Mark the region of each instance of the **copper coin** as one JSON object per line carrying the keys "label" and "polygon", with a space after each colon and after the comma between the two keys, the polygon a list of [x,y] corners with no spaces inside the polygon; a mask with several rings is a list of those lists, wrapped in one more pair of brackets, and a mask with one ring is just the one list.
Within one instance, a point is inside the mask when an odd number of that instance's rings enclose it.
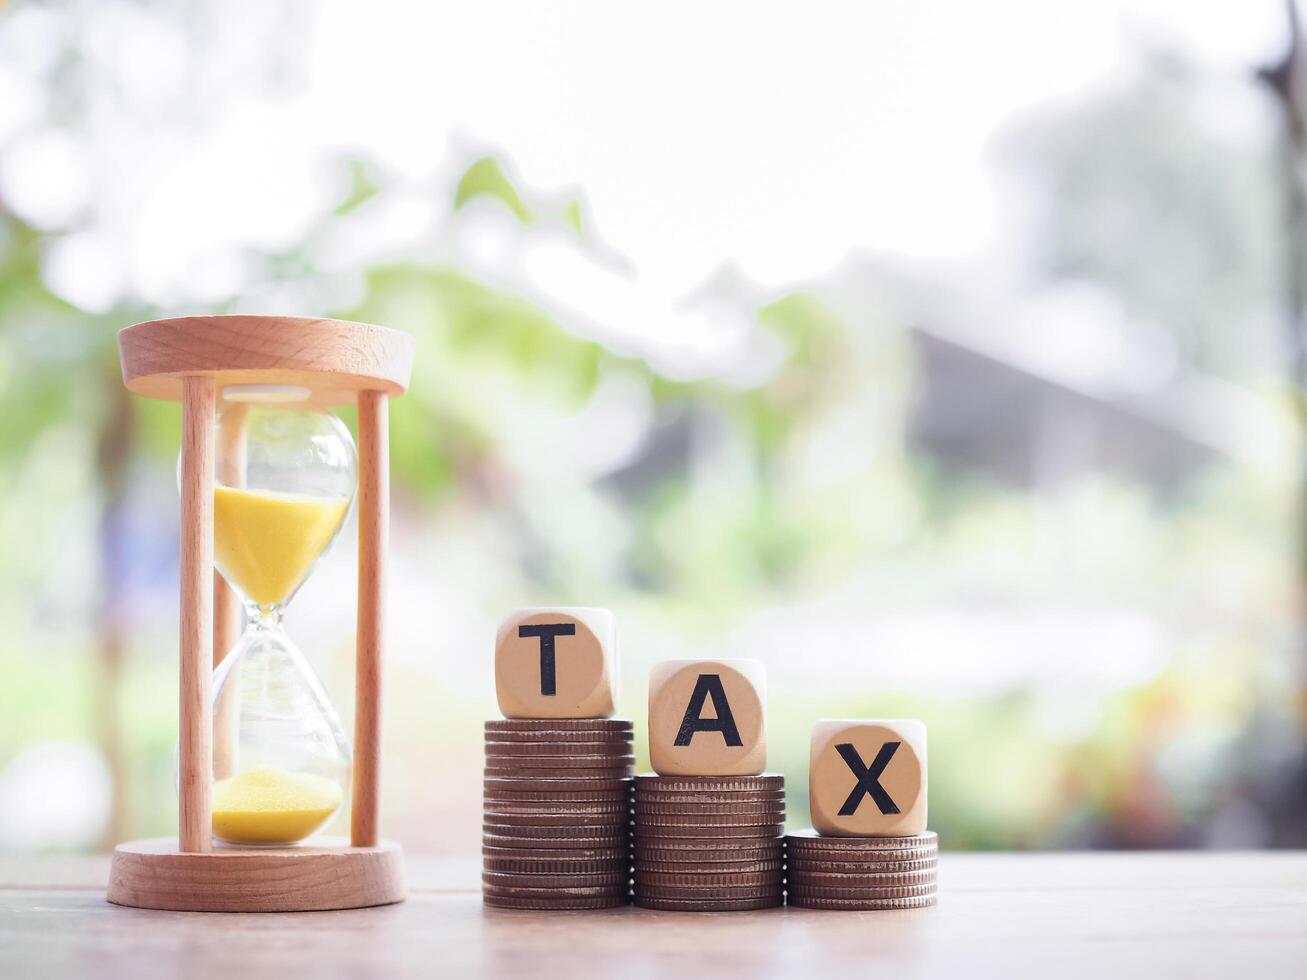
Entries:
{"label": "copper coin", "polygon": [[784,811],[787,802],[783,796],[766,799],[742,797],[728,800],[724,799],[704,799],[701,794],[687,794],[674,799],[663,797],[653,797],[637,792],[633,794],[633,803],[643,808],[657,806],[660,811],[665,813],[680,812],[687,814],[709,811],[714,812],[732,812],[725,807],[756,808],[770,808]]}
{"label": "copper coin", "polygon": [[779,875],[773,882],[751,886],[679,886],[645,884],[637,880],[634,887],[634,892],[637,896],[663,899],[684,898],[694,900],[720,900],[757,899],[771,896],[783,892],[783,886]]}
{"label": "copper coin", "polygon": [[596,756],[607,757],[632,755],[631,743],[618,741],[602,742],[543,742],[534,740],[521,742],[486,741],[484,746],[486,758],[533,759],[553,757]]}
{"label": "copper coin", "polygon": [[620,895],[613,895],[588,898],[575,897],[555,898],[545,896],[520,898],[511,896],[483,894],[483,901],[485,905],[503,909],[542,910],[592,910],[623,907],[630,903],[629,895],[624,893]]}
{"label": "copper coin", "polygon": [[780,869],[766,870],[711,872],[659,872],[641,869],[637,864],[635,875],[636,887],[646,891],[650,886],[685,887],[741,887],[778,886],[784,877]]}
{"label": "copper coin", "polygon": [[555,779],[540,777],[490,777],[483,778],[483,788],[493,796],[493,790],[509,790],[517,792],[527,791],[538,792],[590,790],[608,792],[620,791],[629,796],[630,778],[583,778]]}
{"label": "copper coin", "polygon": [[630,806],[625,791],[618,789],[601,789],[591,788],[578,782],[578,789],[569,789],[563,785],[548,790],[530,789],[517,790],[506,786],[486,787],[482,801],[487,804],[496,803],[536,803],[559,804],[570,802],[581,803],[606,803]]}
{"label": "copper coin", "polygon": [[559,719],[503,719],[487,720],[484,725],[486,734],[508,732],[525,732],[536,733],[553,731],[564,732],[633,732],[633,721],[625,719],[609,719],[593,718],[581,719],[561,718]]}
{"label": "copper coin", "polygon": [[783,812],[767,812],[747,814],[718,814],[707,810],[697,814],[672,814],[650,813],[638,805],[633,809],[633,819],[636,824],[651,828],[660,827],[686,827],[713,828],[712,833],[718,828],[739,827],[778,828],[778,833],[782,832],[785,817]]}
{"label": "copper coin", "polygon": [[858,888],[846,887],[830,888],[790,882],[789,893],[801,898],[840,899],[857,899],[870,898],[877,899],[912,898],[935,895],[937,891],[937,885],[934,881],[923,885],[911,885]]}
{"label": "copper coin", "polygon": [[763,859],[745,861],[685,862],[678,862],[654,860],[643,860],[637,857],[634,863],[636,874],[650,873],[657,874],[724,874],[783,871],[785,867],[784,861]]}
{"label": "copper coin", "polygon": [[594,886],[568,886],[552,888],[537,888],[491,885],[483,885],[482,889],[483,895],[491,895],[508,897],[529,898],[543,895],[554,897],[581,897],[585,898],[624,895],[628,894],[628,886],[623,883],[616,885]]}
{"label": "copper coin", "polygon": [[[563,858],[551,849],[531,847],[510,847],[483,845],[482,850],[483,856],[487,858],[526,860],[554,860]],[[629,848],[624,845],[613,845],[574,849],[566,856],[566,860],[601,860],[624,859],[629,856]]]}
{"label": "copper coin", "polygon": [[898,837],[840,837],[819,835],[812,828],[792,832],[787,835],[787,840],[792,847],[826,851],[856,851],[916,849],[924,847],[937,847],[939,841],[934,831],[927,831],[917,835]]}
{"label": "copper coin", "polygon": [[602,754],[588,753],[582,754],[515,756],[491,755],[487,752],[487,765],[500,767],[530,770],[544,768],[574,768],[607,769],[633,767],[635,761],[634,754],[626,753]]}
{"label": "copper coin", "polygon": [[563,838],[539,838],[483,833],[482,843],[486,846],[520,849],[536,849],[550,851],[572,851],[580,849],[598,849],[618,847],[625,848],[628,844],[627,834],[616,835]]}
{"label": "copper coin", "polygon": [[791,868],[803,873],[822,873],[860,875],[886,873],[902,873],[920,871],[934,871],[937,867],[937,859],[931,858],[917,860],[893,862],[837,862],[817,861],[796,855],[790,852],[787,859]]}
{"label": "copper coin", "polygon": [[496,800],[492,798],[482,801],[482,810],[496,819],[500,817],[560,817],[617,818],[620,813],[630,820],[631,814],[631,802],[624,797],[619,797],[615,800],[560,800],[550,797],[543,800]]}
{"label": "copper coin", "polygon": [[528,860],[508,858],[496,858],[484,857],[483,862],[483,871],[519,874],[527,873],[544,874],[602,874],[621,873],[625,868],[625,858],[612,858],[595,860],[581,859]]}
{"label": "copper coin", "polygon": [[527,744],[559,746],[577,743],[591,743],[604,746],[622,744],[630,745],[633,741],[632,729],[608,730],[523,730],[516,731],[499,729],[485,732],[485,743],[500,746]]}
{"label": "copper coin", "polygon": [[624,871],[617,871],[593,874],[535,874],[523,873],[515,874],[485,871],[481,876],[483,885],[496,887],[533,888],[541,889],[569,887],[603,887],[624,886],[629,883],[629,875]]}
{"label": "copper coin", "polygon": [[685,839],[745,838],[757,841],[778,840],[783,832],[783,824],[779,823],[760,825],[731,825],[719,826],[702,824],[680,825],[649,825],[638,820],[634,821],[633,830],[636,837],[648,840],[671,839]]}
{"label": "copper coin", "polygon": [[736,815],[784,815],[785,805],[783,800],[736,803],[672,803],[652,802],[637,794],[634,803],[637,812],[653,816],[668,815],[695,816],[708,813],[719,816]]}
{"label": "copper coin", "polygon": [[655,910],[696,912],[737,911],[757,910],[778,907],[783,904],[783,894],[779,892],[759,898],[747,899],[707,900],[688,898],[662,898],[646,895],[636,895],[633,902],[637,907]]}
{"label": "copper coin", "polygon": [[543,838],[583,835],[603,836],[629,833],[629,818],[621,814],[614,814],[613,819],[593,820],[568,816],[559,817],[547,816],[545,822],[536,821],[535,814],[524,820],[515,816],[496,814],[485,814],[483,820],[483,831],[487,833]]}
{"label": "copper coin", "polygon": [[884,910],[902,910],[922,908],[937,904],[937,895],[932,895],[908,898],[887,898],[883,899],[867,898],[845,899],[820,898],[801,896],[790,896],[787,903],[794,907],[812,909],[861,911]]}
{"label": "copper coin", "polygon": [[784,851],[776,845],[739,842],[738,846],[721,846],[732,844],[733,839],[722,839],[702,843],[683,840],[679,843],[695,843],[694,847],[669,847],[661,843],[647,843],[637,840],[633,841],[633,853],[637,861],[651,861],[687,864],[705,864],[751,860],[764,861],[779,861],[784,859]]}
{"label": "copper coin", "polygon": [[784,776],[779,774],[765,774],[753,776],[665,776],[654,774],[636,774],[636,785],[642,789],[654,789],[666,792],[757,792],[765,790],[781,790],[784,786]]}
{"label": "copper coin", "polygon": [[856,874],[817,872],[790,867],[788,876],[790,884],[816,888],[869,888],[911,886],[928,884],[932,885],[937,882],[937,874],[934,868],[913,871],[888,873],[884,872]]}
{"label": "copper coin", "polygon": [[527,779],[540,779],[578,781],[590,782],[600,780],[609,781],[615,785],[620,785],[619,781],[630,778],[631,766],[608,769],[569,768],[524,770],[513,767],[493,767],[487,766],[483,773],[484,778],[509,779],[516,781]]}

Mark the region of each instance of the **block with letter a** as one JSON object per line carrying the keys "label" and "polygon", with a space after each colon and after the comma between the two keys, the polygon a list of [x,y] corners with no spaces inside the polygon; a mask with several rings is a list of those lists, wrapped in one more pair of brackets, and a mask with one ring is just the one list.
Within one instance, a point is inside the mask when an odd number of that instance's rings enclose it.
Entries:
{"label": "block with letter a", "polygon": [[498,704],[506,719],[609,718],[614,712],[617,675],[614,616],[608,609],[576,607],[518,609],[505,617],[498,629],[495,648],[495,673]]}
{"label": "block with letter a", "polygon": [[651,672],[649,690],[649,738],[651,766],[661,775],[758,775],[766,766],[766,694],[765,671],[761,662],[744,659],[723,660],[675,660],[658,663]]}
{"label": "block with letter a", "polygon": [[925,724],[916,720],[822,720],[813,725],[809,777],[810,812],[814,829],[821,835],[851,837],[870,836],[909,836],[924,832],[927,824],[927,764]]}

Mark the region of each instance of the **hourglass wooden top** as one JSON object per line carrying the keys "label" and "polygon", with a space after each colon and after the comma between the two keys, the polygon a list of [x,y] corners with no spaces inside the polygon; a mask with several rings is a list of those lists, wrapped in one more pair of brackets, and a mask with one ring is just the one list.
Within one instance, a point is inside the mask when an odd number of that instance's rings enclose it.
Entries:
{"label": "hourglass wooden top", "polygon": [[237,384],[296,384],[311,389],[308,399],[297,404],[320,407],[355,403],[358,391],[375,390],[394,397],[407,391],[416,343],[410,335],[383,327],[349,321],[287,316],[219,315],[170,318],[139,323],[119,331],[118,340],[124,383],[134,393],[152,398],[181,401],[183,375],[212,375],[219,387]]}

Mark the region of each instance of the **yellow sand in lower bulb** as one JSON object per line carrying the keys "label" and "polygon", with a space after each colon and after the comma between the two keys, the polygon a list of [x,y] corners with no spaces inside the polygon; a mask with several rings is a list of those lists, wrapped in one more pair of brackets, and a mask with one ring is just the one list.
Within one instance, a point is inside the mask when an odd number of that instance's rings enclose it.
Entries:
{"label": "yellow sand in lower bulb", "polygon": [[312,565],[331,540],[344,517],[348,500],[288,493],[239,489],[216,486],[214,505],[214,560],[226,578],[251,600],[261,606],[274,606],[286,600],[304,578]]}
{"label": "yellow sand in lower bulb", "polygon": [[259,844],[295,843],[310,835],[326,823],[342,802],[342,788],[330,779],[310,774],[293,772],[278,767],[259,766],[215,782],[212,793],[212,828],[215,836],[230,843]]}

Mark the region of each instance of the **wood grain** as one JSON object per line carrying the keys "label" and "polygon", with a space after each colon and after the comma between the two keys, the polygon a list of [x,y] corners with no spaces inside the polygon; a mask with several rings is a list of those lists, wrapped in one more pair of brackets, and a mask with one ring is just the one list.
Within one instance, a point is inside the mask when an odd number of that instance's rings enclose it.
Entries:
{"label": "wood grain", "polygon": [[479,859],[408,858],[409,902],[375,909],[268,916],[181,914],[114,907],[103,900],[109,862],[104,858],[0,858],[0,976],[51,979],[151,980],[184,976],[191,980],[258,980],[294,977],[506,977],[711,975],[719,980],[753,977],[1082,978],[1295,978],[1307,974],[1307,853],[964,854],[946,851],[940,858],[940,906],[917,912],[827,912],[781,909],[752,913],[691,914],[625,909],[591,913],[540,913],[485,909],[479,897]]}
{"label": "wood grain", "polygon": [[352,403],[360,390],[379,390],[391,395],[401,395],[408,387],[416,344],[410,335],[378,326],[330,319],[273,316],[229,315],[181,317],[139,323],[119,331],[118,342],[124,382],[132,392],[152,398],[180,401],[183,376],[202,374],[218,377],[220,384],[274,383],[304,385],[314,392],[308,404],[318,407]]}
{"label": "wood grain", "polygon": [[386,573],[389,519],[388,399],[384,393],[366,390],[358,395],[359,471],[357,621],[356,650],[356,695],[351,823],[351,843],[356,847],[376,846],[379,837],[382,658],[384,644]]}
{"label": "wood grain", "polygon": [[219,848],[205,855],[180,852],[176,838],[160,838],[119,845],[113,853],[107,899],[114,904],[159,910],[225,912],[279,912],[361,908],[404,901],[405,893],[401,852],[392,842],[369,848],[350,848],[344,840],[325,839],[316,846],[258,849]]}
{"label": "wood grain", "polygon": [[186,377],[183,387],[181,468],[180,587],[179,832],[182,851],[203,853],[211,850],[212,727],[210,689],[212,666],[212,634],[213,518],[215,382],[208,376]]}
{"label": "wood grain", "polygon": [[[231,402],[223,405],[216,437],[216,472],[218,481],[229,487],[244,487],[246,474],[247,424],[248,409],[244,404]],[[216,780],[234,775],[238,754],[237,750],[239,738],[238,721],[239,698],[235,696],[239,679],[235,676],[228,675],[231,694],[216,701],[213,707],[213,775]],[[215,670],[238,640],[242,629],[243,615],[239,596],[216,569],[213,574],[214,601],[213,648],[211,653]],[[233,664],[231,670],[239,672],[240,664]]]}

